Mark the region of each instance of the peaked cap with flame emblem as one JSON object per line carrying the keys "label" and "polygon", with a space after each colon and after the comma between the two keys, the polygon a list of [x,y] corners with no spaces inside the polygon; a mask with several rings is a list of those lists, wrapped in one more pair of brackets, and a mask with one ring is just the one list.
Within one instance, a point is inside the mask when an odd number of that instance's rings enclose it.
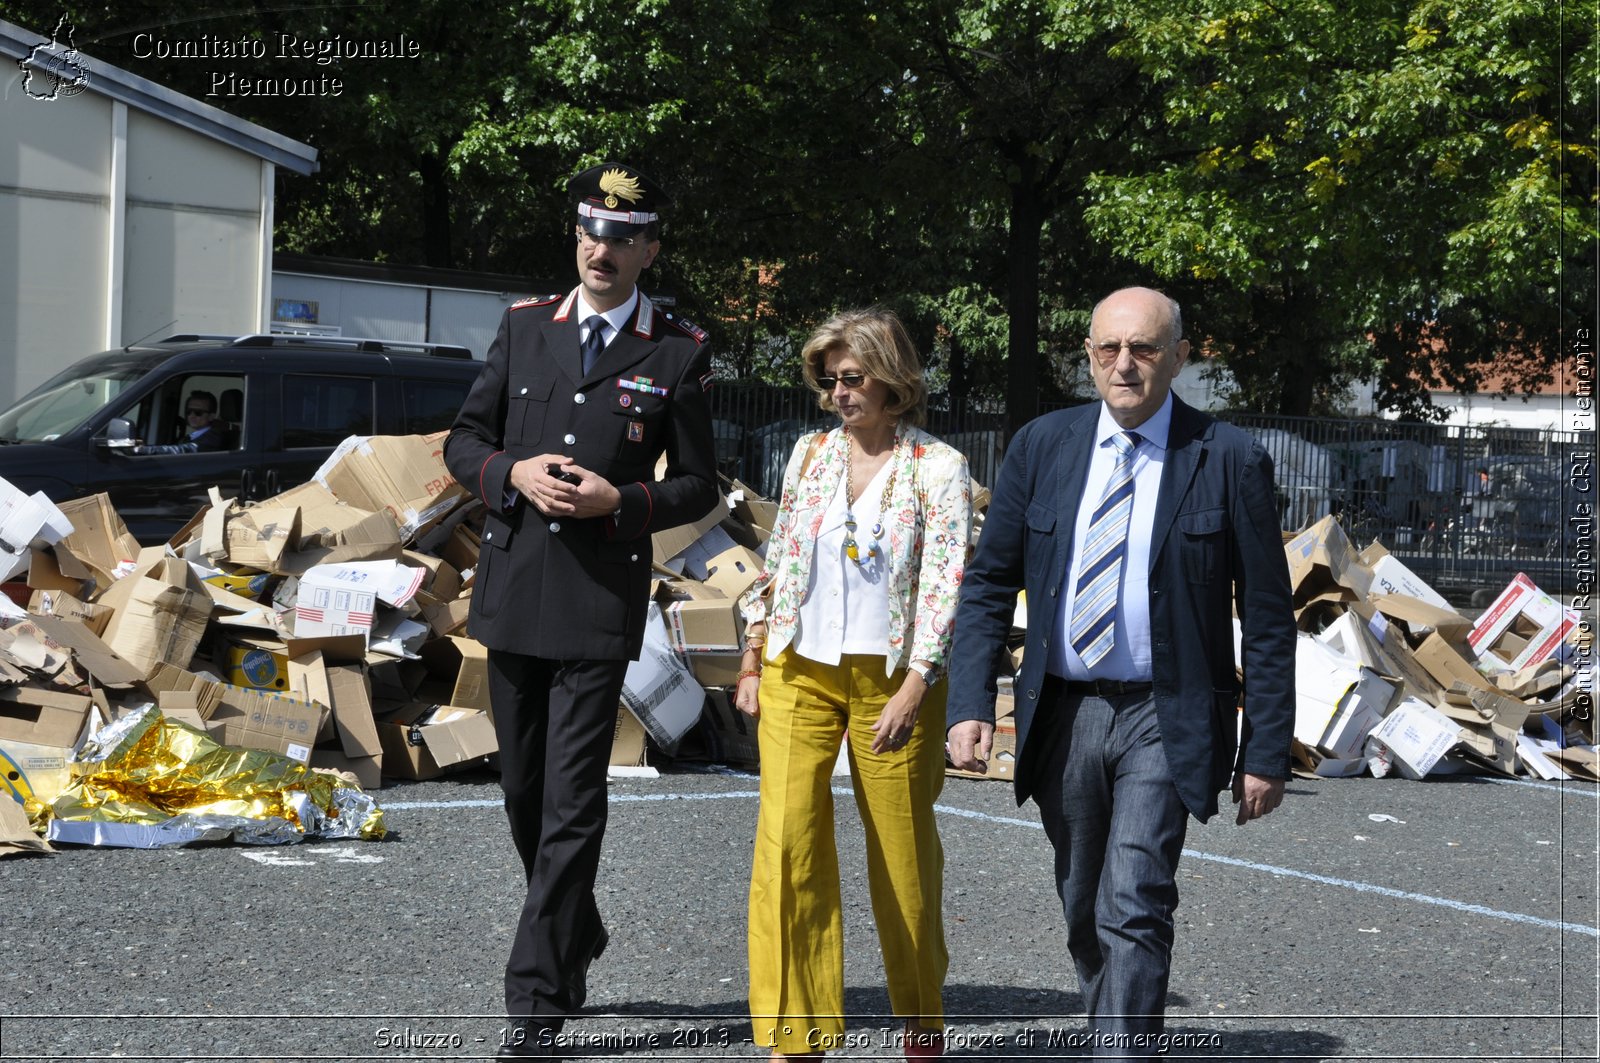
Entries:
{"label": "peaked cap with flame emblem", "polygon": [[568,181],[568,192],[577,199],[579,223],[585,230],[598,236],[625,236],[637,234],[649,224],[660,220],[659,208],[670,204],[669,198],[649,177],[625,163],[607,162],[584,171]]}

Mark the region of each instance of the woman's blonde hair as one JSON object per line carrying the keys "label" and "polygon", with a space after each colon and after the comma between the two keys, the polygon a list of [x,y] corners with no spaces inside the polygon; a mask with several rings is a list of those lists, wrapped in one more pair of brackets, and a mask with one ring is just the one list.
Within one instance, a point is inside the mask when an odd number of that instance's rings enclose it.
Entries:
{"label": "woman's blonde hair", "polygon": [[928,392],[920,358],[903,324],[894,312],[882,307],[842,311],[820,325],[807,341],[802,352],[804,381],[819,394],[819,404],[824,411],[837,412],[831,392],[822,390],[816,381],[824,374],[827,356],[836,350],[845,350],[857,359],[866,375],[885,384],[891,393],[885,411],[890,417],[920,426],[926,422]]}

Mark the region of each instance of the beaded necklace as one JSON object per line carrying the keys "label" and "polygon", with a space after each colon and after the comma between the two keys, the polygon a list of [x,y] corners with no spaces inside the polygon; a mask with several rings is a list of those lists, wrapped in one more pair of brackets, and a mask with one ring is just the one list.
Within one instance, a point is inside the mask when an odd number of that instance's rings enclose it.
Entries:
{"label": "beaded necklace", "polygon": [[[853,471],[851,436],[847,426],[844,430],[846,477],[845,552],[848,558],[859,567],[862,563],[859,547],[855,537],[857,525],[853,515]],[[868,548],[868,557],[876,556],[880,553],[879,542],[884,533],[882,521],[888,506],[895,478],[900,434],[898,422],[888,460],[890,468],[879,503],[879,516],[871,530],[872,542]]]}

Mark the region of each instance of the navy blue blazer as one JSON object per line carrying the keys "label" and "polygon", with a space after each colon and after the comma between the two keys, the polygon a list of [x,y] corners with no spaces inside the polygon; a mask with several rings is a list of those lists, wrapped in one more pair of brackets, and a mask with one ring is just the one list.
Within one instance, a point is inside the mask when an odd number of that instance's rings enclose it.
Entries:
{"label": "navy blue blazer", "polygon": [[[1248,433],[1203,414],[1174,397],[1171,429],[1153,527],[1142,530],[1151,537],[1149,591],[1154,696],[1168,766],[1184,805],[1202,822],[1218,811],[1217,793],[1228,786],[1235,770],[1287,779],[1294,714],[1295,630],[1287,563],[1278,522],[1271,458]],[[975,556],[964,574],[956,618],[947,715],[948,726],[966,720],[993,722],[996,691],[993,663],[1010,628],[1018,590],[1026,589],[1030,618],[1021,670],[1015,681],[1017,742],[1016,795],[1019,805],[1034,792],[1037,780],[1027,752],[1070,556],[1100,408],[1094,403],[1041,416],[1014,437],[998,477]],[[1244,722],[1239,732],[1236,708],[1240,686],[1234,663],[1231,621],[1235,605],[1243,627]]]}

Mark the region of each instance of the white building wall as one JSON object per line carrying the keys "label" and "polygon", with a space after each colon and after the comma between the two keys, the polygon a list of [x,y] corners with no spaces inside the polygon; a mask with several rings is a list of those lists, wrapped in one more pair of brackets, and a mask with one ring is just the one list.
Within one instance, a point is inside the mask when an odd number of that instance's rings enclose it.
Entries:
{"label": "white building wall", "polygon": [[0,77],[0,405],[7,404],[59,371],[66,362],[104,347],[107,277],[103,267],[108,249],[111,102],[88,96],[46,103],[26,97],[16,76]]}
{"label": "white building wall", "polygon": [[132,112],[128,121],[127,205],[122,342],[179,333],[253,332],[261,328],[259,274],[261,229],[261,160],[153,116]]}

